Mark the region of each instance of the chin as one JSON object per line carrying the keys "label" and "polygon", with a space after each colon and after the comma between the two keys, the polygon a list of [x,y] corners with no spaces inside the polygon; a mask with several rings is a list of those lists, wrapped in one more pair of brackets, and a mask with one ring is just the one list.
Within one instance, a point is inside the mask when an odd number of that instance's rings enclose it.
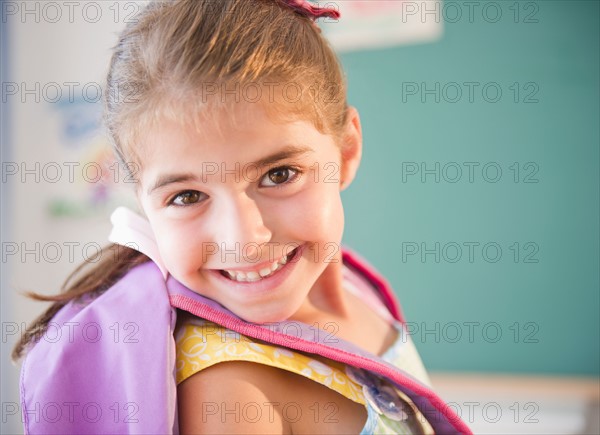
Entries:
{"label": "chin", "polygon": [[287,321],[291,317],[293,313],[282,313],[280,312],[267,314],[264,312],[259,312],[257,313],[244,313],[242,314],[234,313],[239,317],[245,321],[256,324],[270,324]]}

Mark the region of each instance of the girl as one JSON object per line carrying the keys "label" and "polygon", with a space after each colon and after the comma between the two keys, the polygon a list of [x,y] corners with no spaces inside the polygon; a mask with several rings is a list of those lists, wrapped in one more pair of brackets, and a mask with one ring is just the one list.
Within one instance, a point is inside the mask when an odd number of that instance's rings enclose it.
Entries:
{"label": "girl", "polygon": [[[356,255],[341,247],[344,218],[339,193],[352,182],[361,159],[362,135],[358,112],[347,104],[345,83],[339,62],[315,23],[317,16],[339,17],[335,9],[321,8],[301,0],[186,0],[150,3],[136,21],[125,29],[114,52],[107,81],[105,122],[119,158],[131,169],[143,218],[121,208],[113,216],[112,255],[51,300],[55,302],[17,346],[16,357],[52,322],[61,325],[94,323],[112,331],[133,327],[134,341],[73,340],[52,346],[39,340],[24,363],[22,397],[26,429],[66,432],[299,433],[407,433],[468,432],[468,428],[428,389],[429,381],[386,282]],[[98,404],[100,418],[80,417],[74,405],[71,419],[31,419],[34,403]]]}

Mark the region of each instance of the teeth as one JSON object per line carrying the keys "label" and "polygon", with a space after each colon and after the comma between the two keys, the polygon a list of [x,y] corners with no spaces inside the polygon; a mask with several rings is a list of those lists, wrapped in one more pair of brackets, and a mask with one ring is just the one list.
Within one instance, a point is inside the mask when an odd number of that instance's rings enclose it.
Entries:
{"label": "teeth", "polygon": [[272,275],[273,274],[287,263],[289,254],[284,256],[279,260],[271,264],[271,266],[263,268],[257,272],[255,271],[246,272],[240,271],[235,271],[225,270],[230,279],[241,282],[255,282]]}

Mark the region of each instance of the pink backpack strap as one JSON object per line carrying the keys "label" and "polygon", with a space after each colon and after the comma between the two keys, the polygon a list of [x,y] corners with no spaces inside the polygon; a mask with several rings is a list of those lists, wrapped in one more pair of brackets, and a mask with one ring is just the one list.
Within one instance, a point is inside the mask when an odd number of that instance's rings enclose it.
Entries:
{"label": "pink backpack strap", "polygon": [[387,280],[371,265],[361,256],[344,245],[342,249],[343,262],[351,267],[370,281],[378,292],[379,296],[393,317],[402,323],[405,323],[404,317],[396,296]]}
{"label": "pink backpack strap", "polygon": [[377,314],[389,324],[393,324],[396,321],[383,301],[377,288],[367,279],[349,266],[344,265],[342,270],[343,278],[343,285],[345,290],[357,297],[368,307]]}

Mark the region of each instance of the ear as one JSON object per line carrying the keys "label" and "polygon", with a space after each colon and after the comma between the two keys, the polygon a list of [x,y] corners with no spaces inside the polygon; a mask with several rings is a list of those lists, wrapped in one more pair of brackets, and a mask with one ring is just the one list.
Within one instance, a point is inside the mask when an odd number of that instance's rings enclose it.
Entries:
{"label": "ear", "polygon": [[344,190],[350,185],[354,178],[359,167],[362,155],[362,129],[358,112],[356,108],[350,106],[347,110],[347,119],[341,143],[341,159],[342,167],[341,171],[340,190]]}

